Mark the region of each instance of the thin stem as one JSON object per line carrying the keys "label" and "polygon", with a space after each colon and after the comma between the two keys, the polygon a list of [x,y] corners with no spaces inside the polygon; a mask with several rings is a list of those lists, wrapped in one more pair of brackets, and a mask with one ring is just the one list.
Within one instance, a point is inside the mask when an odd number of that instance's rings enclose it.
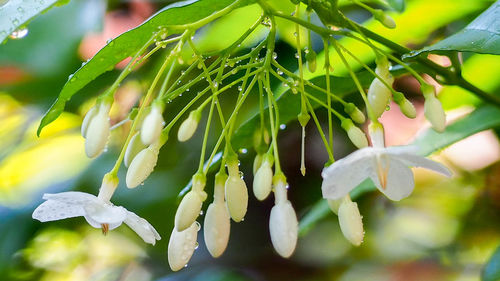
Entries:
{"label": "thin stem", "polygon": [[[323,40],[324,45],[325,59],[325,77],[327,97],[327,102],[328,108],[331,108],[331,104],[330,85],[330,68],[329,55],[329,51],[328,40]],[[333,152],[333,133],[332,116],[330,111],[328,111],[328,132],[330,148]]]}
{"label": "thin stem", "polygon": [[306,97],[306,103],[312,116],[315,123],[322,139],[324,143],[324,145],[327,151],[329,158],[329,160],[333,162],[334,160],[333,152],[332,151],[329,144],[321,127],[321,125],[314,111],[314,109]]}
{"label": "thin stem", "polygon": [[212,119],[213,111],[215,103],[215,99],[212,99],[212,100],[206,125],[204,136],[201,153],[200,154],[200,158],[198,172],[202,174],[204,166],[204,161],[206,149],[208,138],[210,128],[210,124]]}

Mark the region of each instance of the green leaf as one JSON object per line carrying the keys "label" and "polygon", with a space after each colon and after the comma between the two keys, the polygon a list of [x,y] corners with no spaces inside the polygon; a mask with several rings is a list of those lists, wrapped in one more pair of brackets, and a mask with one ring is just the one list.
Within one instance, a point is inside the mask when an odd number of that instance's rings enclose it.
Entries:
{"label": "green leaf", "polygon": [[500,280],[500,247],[498,247],[488,261],[482,271],[481,276],[481,280],[484,281],[495,281]]}
{"label": "green leaf", "polygon": [[0,3],[0,42],[2,42],[13,32],[25,26],[32,19],[41,13],[49,9],[59,2],[67,3],[68,1],[51,0],[39,1],[11,0],[4,3],[5,4]]}
{"label": "green leaf", "polygon": [[[419,147],[418,154],[424,156],[440,150],[458,141],[481,131],[498,127],[500,126],[500,109],[490,105],[486,105],[477,109],[470,114],[462,118],[447,126],[446,130],[442,133],[438,133],[429,128],[417,137],[411,144]],[[315,224],[331,213],[325,199],[320,199],[312,208],[301,220],[299,226],[299,234],[304,235]],[[375,188],[370,180],[366,180],[357,187],[349,194],[354,199],[366,192],[374,190]]]}
{"label": "green leaf", "polygon": [[461,31],[431,46],[426,47],[418,51],[411,52],[405,56],[407,57],[413,57],[428,52],[445,54],[451,51],[470,52],[500,55],[500,1],[497,1],[489,8]]}
{"label": "green leaf", "polygon": [[405,9],[405,0],[387,0],[388,3],[390,7],[399,12],[403,12]]}
{"label": "green leaf", "polygon": [[[37,134],[39,135],[42,129],[53,121],[63,112],[66,102],[78,91],[90,82],[106,71],[110,70],[119,62],[133,55],[145,44],[150,40],[153,34],[163,27],[169,28],[170,32],[178,33],[184,30],[183,25],[192,23],[202,19],[232,4],[234,0],[191,0],[175,3],[165,7],[139,26],[120,35],[114,39],[109,41],[95,56],[81,67],[73,74],[69,76],[68,80],[61,91],[58,98],[42,119],[38,129]],[[255,1],[249,0],[245,0],[239,2],[239,7],[253,3]]]}

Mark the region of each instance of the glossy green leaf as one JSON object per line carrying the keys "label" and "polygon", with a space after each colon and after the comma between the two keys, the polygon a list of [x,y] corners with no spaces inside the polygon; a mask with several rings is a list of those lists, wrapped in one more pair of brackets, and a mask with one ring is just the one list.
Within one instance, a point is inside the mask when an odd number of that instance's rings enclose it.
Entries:
{"label": "glossy green leaf", "polygon": [[[470,114],[462,118],[447,126],[446,130],[442,133],[438,133],[430,128],[419,135],[411,144],[419,147],[418,154],[424,156],[440,150],[458,141],[481,131],[500,126],[500,109],[490,105],[486,105],[477,109]],[[300,222],[299,229],[300,234],[303,235],[316,223],[331,213],[325,199],[321,199],[312,207],[311,211],[306,214]],[[365,192],[375,190],[375,188],[370,180],[366,180],[353,190],[350,194],[353,199],[358,197]]]}
{"label": "glossy green leaf", "polygon": [[489,8],[461,31],[431,46],[426,47],[421,50],[409,53],[407,57],[413,57],[426,52],[439,53],[446,53],[451,51],[470,52],[500,55],[500,1],[497,1]]}
{"label": "glossy green leaf", "polygon": [[387,0],[388,3],[390,7],[399,12],[403,12],[405,9],[405,0]]}
{"label": "glossy green leaf", "polygon": [[486,264],[482,271],[481,276],[481,280],[484,281],[495,281],[500,280],[500,247],[498,247],[495,251],[494,253]]}
{"label": "glossy green leaf", "polygon": [[[39,136],[42,129],[56,119],[63,111],[66,103],[74,94],[100,75],[105,72],[112,69],[116,64],[125,59],[132,56],[145,44],[149,41],[155,32],[164,27],[169,28],[170,32],[178,33],[184,31],[183,25],[189,24],[202,19],[232,4],[235,0],[190,0],[172,4],[159,11],[141,25],[124,33],[112,40],[108,41],[107,45],[100,50],[96,55],[71,75],[61,91],[58,98],[43,118],[37,132]],[[254,2],[251,0],[239,1],[239,6],[247,5]]]}
{"label": "glossy green leaf", "polygon": [[41,13],[49,9],[59,3],[63,4],[69,1],[52,0],[36,1],[14,0],[4,2],[0,2],[0,42],[2,42],[13,32],[23,27],[32,19]]}

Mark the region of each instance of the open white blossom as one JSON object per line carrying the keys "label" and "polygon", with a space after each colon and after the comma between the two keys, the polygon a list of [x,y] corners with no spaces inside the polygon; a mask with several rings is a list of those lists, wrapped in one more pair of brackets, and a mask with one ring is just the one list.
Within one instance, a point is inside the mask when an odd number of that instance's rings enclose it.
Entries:
{"label": "open white blossom", "polygon": [[335,162],[331,165],[323,170],[322,175],[323,179],[322,188],[323,197],[327,199],[339,199],[345,196],[353,189],[367,178],[371,179],[377,188],[391,200],[398,201],[410,195],[414,188],[414,182],[413,173],[409,167],[421,167],[432,170],[447,176],[451,176],[450,169],[439,163],[415,154],[415,147],[405,146],[384,147],[383,134],[383,129],[371,133],[372,141],[374,146],[361,149],[356,151],[344,158]]}
{"label": "open white blossom", "polygon": [[110,230],[117,228],[123,223],[127,225],[133,230],[147,243],[154,245],[156,241],[161,239],[161,237],[150,223],[121,206],[115,206],[110,203],[108,203],[97,197],[88,193],[71,191],[54,194],[44,194],[43,199],[47,200],[34,210],[32,217],[42,222],[52,221],[75,217],[83,216],[90,225],[95,228],[102,228],[104,235]]}

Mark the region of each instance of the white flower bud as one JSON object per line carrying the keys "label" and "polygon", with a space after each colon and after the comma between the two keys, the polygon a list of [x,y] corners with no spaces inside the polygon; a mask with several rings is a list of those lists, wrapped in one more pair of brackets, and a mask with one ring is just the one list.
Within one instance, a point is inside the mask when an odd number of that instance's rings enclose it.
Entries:
{"label": "white flower bud", "polygon": [[184,196],[176,212],[175,219],[175,226],[177,230],[182,231],[190,226],[197,218],[200,214],[203,202],[207,198],[203,191],[191,190]]}
{"label": "white flower bud", "polygon": [[169,241],[168,248],[168,260],[170,267],[173,271],[178,271],[185,267],[189,261],[198,245],[197,240],[197,233],[200,228],[199,224],[195,222],[188,228],[183,231],[179,231],[174,227]]}
{"label": "white flower bud", "polygon": [[85,150],[88,157],[92,158],[96,157],[100,155],[104,149],[108,140],[110,131],[109,113],[110,105],[102,103],[99,107],[98,111],[94,113],[89,117],[88,121],[84,120],[84,123],[88,123],[88,127],[86,124],[81,125],[87,129],[82,128],[82,130],[86,138],[85,146]]}
{"label": "white flower bud", "polygon": [[161,133],[164,123],[161,106],[153,105],[149,114],[145,118],[142,124],[141,133],[141,139],[144,144],[149,145],[157,141]]}
{"label": "white flower bud", "polygon": [[295,211],[289,200],[286,199],[286,183],[280,180],[279,179],[275,187],[276,205],[272,208],[269,223],[269,229],[273,246],[277,253],[283,257],[288,258],[293,254],[296,246],[298,234],[298,222]]}
{"label": "white flower bud", "polygon": [[201,117],[199,112],[195,110],[190,113],[188,118],[185,120],[183,122],[179,128],[178,133],[178,139],[180,142],[184,142],[188,140],[192,137],[196,130],[200,119]]}
{"label": "white flower bud", "polygon": [[226,248],[229,240],[230,230],[230,217],[228,211],[224,202],[214,202],[209,205],[207,210],[204,222],[204,237],[207,248],[210,254],[215,258],[216,258],[222,255]]}
{"label": "white flower bud", "polygon": [[363,148],[367,146],[368,146],[368,142],[366,136],[361,129],[357,127],[353,124],[351,120],[347,119],[344,119],[341,124],[342,128],[347,132],[349,138],[354,145],[359,148]]}
{"label": "white flower bud", "polygon": [[416,110],[414,106],[411,102],[406,99],[405,99],[399,104],[398,104],[402,113],[407,117],[412,119],[416,117]]}
{"label": "white flower bud", "polygon": [[440,101],[433,95],[429,95],[425,97],[424,114],[427,119],[431,124],[434,130],[438,132],[443,132],[446,127],[446,116]]}
{"label": "white flower bud", "polygon": [[242,221],[246,213],[248,204],[248,194],[247,187],[244,181],[240,176],[237,162],[234,164],[229,164],[229,176],[225,183],[225,192],[226,202],[230,216],[236,222]]}
{"label": "white flower bud", "polygon": [[147,147],[141,140],[140,133],[138,132],[137,131],[131,139],[126,149],[126,151],[124,157],[124,163],[126,167],[130,167],[129,166],[137,154]]}
{"label": "white flower bud", "polygon": [[156,145],[151,145],[144,149],[137,154],[131,162],[127,171],[126,180],[126,184],[128,188],[135,188],[140,184],[144,182],[151,173],[156,165],[159,151]]}
{"label": "white flower bud", "polygon": [[85,138],[86,138],[87,130],[90,122],[97,112],[96,106],[93,106],[87,113],[84,118],[82,122],[81,131],[82,136]]}
{"label": "white flower bud", "polygon": [[341,203],[338,211],[338,215],[340,227],[342,232],[346,239],[352,243],[353,245],[358,246],[363,242],[364,233],[362,219],[358,208],[357,203],[352,202],[348,196],[346,196]]}
{"label": "white flower bud", "polygon": [[258,200],[262,201],[266,199],[270,193],[272,189],[273,174],[271,166],[272,165],[268,159],[265,159],[262,164],[258,169],[255,175],[253,183],[253,191],[255,196]]}
{"label": "white flower bud", "polygon": [[253,174],[255,175],[257,171],[260,167],[262,163],[264,154],[257,154],[254,160],[253,165]]}
{"label": "white flower bud", "polygon": [[372,82],[368,90],[368,94],[367,95],[370,106],[376,118],[379,118],[385,111],[389,102],[391,95],[391,91],[376,77]]}

